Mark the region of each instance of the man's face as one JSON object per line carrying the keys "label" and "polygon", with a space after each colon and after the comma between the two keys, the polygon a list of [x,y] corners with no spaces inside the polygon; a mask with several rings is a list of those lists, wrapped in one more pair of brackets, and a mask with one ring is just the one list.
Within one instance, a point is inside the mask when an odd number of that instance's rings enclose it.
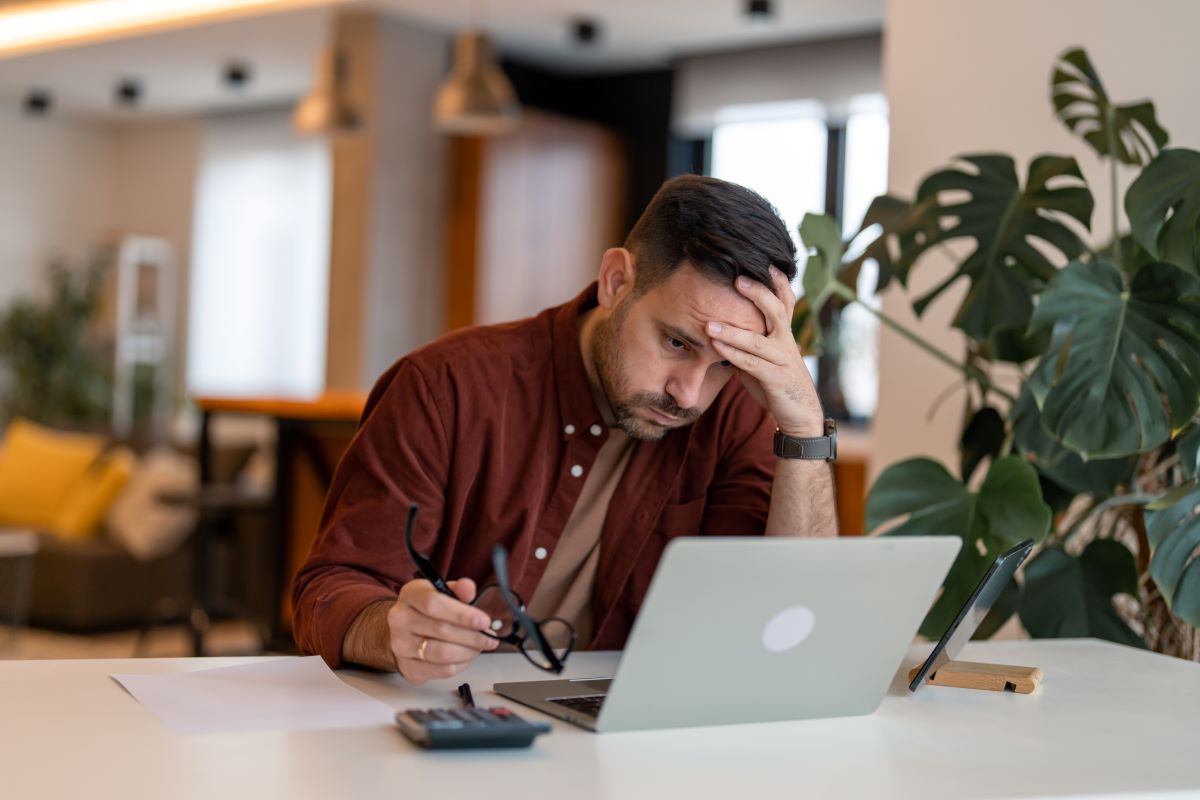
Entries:
{"label": "man's face", "polygon": [[736,370],[719,356],[706,332],[706,323],[715,321],[764,334],[765,320],[756,306],[729,286],[716,283],[685,262],[663,283],[640,296],[628,293],[605,318],[598,320],[592,343],[592,359],[600,383],[620,428],[632,438],[649,441],[661,439],[668,430],[690,424],[704,412]]}

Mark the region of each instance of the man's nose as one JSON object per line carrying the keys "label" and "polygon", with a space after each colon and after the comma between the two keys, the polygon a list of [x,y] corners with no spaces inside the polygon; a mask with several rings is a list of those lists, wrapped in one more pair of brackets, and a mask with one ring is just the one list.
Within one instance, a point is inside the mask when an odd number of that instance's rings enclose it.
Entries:
{"label": "man's nose", "polygon": [[687,410],[695,407],[698,403],[706,372],[704,366],[698,366],[680,370],[673,375],[666,388],[667,392],[681,409]]}

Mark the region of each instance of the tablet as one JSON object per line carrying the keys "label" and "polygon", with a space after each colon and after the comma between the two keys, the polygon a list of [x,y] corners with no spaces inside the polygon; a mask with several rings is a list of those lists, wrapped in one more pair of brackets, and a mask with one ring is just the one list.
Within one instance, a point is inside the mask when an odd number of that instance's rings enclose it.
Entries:
{"label": "tablet", "polygon": [[1027,539],[1011,549],[999,555],[978,584],[954,620],[909,684],[910,691],[915,691],[928,675],[935,673],[941,666],[955,658],[983,620],[1001,593],[1034,546],[1033,539]]}

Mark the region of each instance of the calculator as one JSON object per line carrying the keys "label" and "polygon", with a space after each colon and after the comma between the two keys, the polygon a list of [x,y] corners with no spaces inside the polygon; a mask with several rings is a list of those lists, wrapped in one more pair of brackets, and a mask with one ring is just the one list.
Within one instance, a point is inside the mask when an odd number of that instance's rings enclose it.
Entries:
{"label": "calculator", "polygon": [[396,723],[405,736],[415,743],[427,749],[480,748],[514,748],[529,747],[537,736],[551,731],[551,725],[544,723],[527,721],[504,707],[476,708],[465,683],[458,691],[467,703],[465,708],[441,709],[413,709],[398,711],[395,716]]}

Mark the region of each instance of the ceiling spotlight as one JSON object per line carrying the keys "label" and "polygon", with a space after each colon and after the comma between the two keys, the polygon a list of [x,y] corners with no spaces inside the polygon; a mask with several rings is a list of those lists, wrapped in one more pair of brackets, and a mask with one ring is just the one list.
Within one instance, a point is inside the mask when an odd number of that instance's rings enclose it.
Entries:
{"label": "ceiling spotlight", "polygon": [[249,65],[243,62],[235,61],[231,61],[225,67],[222,74],[222,79],[225,86],[231,89],[238,90],[242,89],[252,81],[252,71]]}
{"label": "ceiling spotlight", "polygon": [[121,106],[132,107],[137,105],[141,98],[143,91],[141,82],[136,79],[128,78],[120,81],[115,88],[114,95],[115,102]]}
{"label": "ceiling spotlight", "polygon": [[48,91],[42,90],[32,90],[26,96],[23,104],[25,112],[30,116],[44,116],[48,115],[53,105],[53,97]]}
{"label": "ceiling spotlight", "polygon": [[575,42],[582,44],[590,44],[596,41],[599,35],[599,28],[597,22],[591,19],[584,18],[580,18],[572,21],[571,25],[572,37]]}
{"label": "ceiling spotlight", "polygon": [[773,16],[773,12],[770,0],[747,0],[745,7],[745,11],[746,15],[755,20],[763,20]]}

